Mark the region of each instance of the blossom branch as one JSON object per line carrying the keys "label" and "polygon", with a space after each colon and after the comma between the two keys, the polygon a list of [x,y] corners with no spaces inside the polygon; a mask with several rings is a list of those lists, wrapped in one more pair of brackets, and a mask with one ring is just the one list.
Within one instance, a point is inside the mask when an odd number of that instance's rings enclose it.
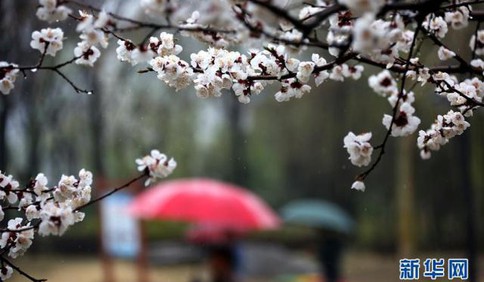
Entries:
{"label": "blossom branch", "polygon": [[53,71],[61,77],[78,93],[86,93],[90,94],[94,91],[80,88],[60,70],[62,68],[66,66],[71,64],[84,55],[74,57],[71,59],[59,64],[52,66],[42,66],[47,49],[48,43],[45,50],[42,54],[39,61],[36,65],[30,66],[19,66],[11,65],[3,67],[0,67],[0,70],[5,69],[16,69],[22,72],[24,77],[28,77],[26,71],[31,70],[29,71],[36,72],[39,70],[46,70]]}
{"label": "blossom branch", "polygon": [[80,211],[91,205],[96,203],[108,197],[117,192],[126,188],[130,186],[134,183],[148,176],[149,175],[149,171],[147,169],[144,173],[136,177],[124,184],[118,187],[112,189],[112,190],[105,194],[97,198],[92,200],[87,203],[76,208],[74,211]]}
{"label": "blossom branch", "polygon": [[411,63],[410,63],[416,42],[417,37],[419,32],[421,28],[421,22],[419,22],[416,29],[405,65],[405,69],[401,76],[401,81],[400,88],[397,100],[393,108],[391,121],[382,143],[375,147],[379,149],[379,153],[376,160],[373,163],[371,167],[356,177],[356,181],[361,181],[365,180],[368,175],[375,169],[382,159],[382,158],[385,153],[385,148],[390,136],[394,126],[401,100],[404,95],[406,79],[407,79],[407,72],[409,71]]}
{"label": "blossom branch", "polygon": [[[145,28],[157,30],[167,30],[172,29],[180,31],[205,32],[224,33],[235,33],[235,30],[229,30],[209,28],[197,27],[186,27],[177,25],[167,24],[159,24],[151,22],[146,22],[125,17],[115,13],[111,12],[107,12],[108,15],[117,20],[123,21],[134,25],[132,26],[121,28],[115,27],[114,30],[117,31],[131,31],[137,29]],[[74,0],[65,0],[60,3],[69,4],[70,3],[85,9],[94,11],[99,13],[103,11],[103,10],[94,6],[89,4],[85,4]]]}

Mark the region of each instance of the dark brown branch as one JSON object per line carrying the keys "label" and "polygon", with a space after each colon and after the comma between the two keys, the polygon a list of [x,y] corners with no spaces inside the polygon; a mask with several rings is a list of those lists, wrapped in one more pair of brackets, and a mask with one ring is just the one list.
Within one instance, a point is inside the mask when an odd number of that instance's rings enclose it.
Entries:
{"label": "dark brown branch", "polygon": [[[74,57],[71,59],[62,63],[52,66],[42,66],[44,56],[46,51],[44,51],[40,58],[38,63],[33,66],[15,66],[11,65],[4,67],[0,68],[1,69],[6,68],[13,69],[17,69],[23,73],[26,77],[26,71],[29,70],[33,72],[40,70],[47,70],[55,72],[71,85],[72,88],[78,93],[84,93],[91,94],[94,92],[91,90],[82,89],[79,87],[62,72],[61,73],[60,69],[74,62],[78,59],[85,55],[84,54]],[[47,50],[47,46],[46,48],[45,50]]]}
{"label": "dark brown branch", "polygon": [[[433,43],[440,47],[443,47],[450,50],[447,46],[432,33],[422,27],[423,31],[424,31],[427,33],[427,37],[433,41]],[[453,57],[460,63],[462,67],[468,69],[472,69],[472,67],[468,64],[466,60],[463,59],[460,55],[455,52],[456,55]]]}
{"label": "dark brown branch", "polygon": [[[250,23],[248,19],[249,13],[245,9],[240,6],[237,7],[241,10],[237,17],[251,33],[259,35],[263,35],[274,42],[298,47],[304,46],[311,47],[315,47],[325,49],[329,49],[329,45],[316,39],[315,38],[307,37],[297,41],[285,39],[280,37],[265,30],[262,25],[254,25]],[[234,12],[239,13],[235,9]]]}
{"label": "dark brown branch", "polygon": [[310,33],[317,27],[325,20],[330,16],[339,12],[345,9],[346,8],[338,3],[336,3],[326,8],[322,11],[315,14],[311,17],[311,22],[306,24],[304,30],[304,35],[306,36]]}
{"label": "dark brown branch", "polygon": [[75,209],[74,211],[79,211],[95,203],[100,201],[109,196],[115,193],[120,190],[124,189],[128,187],[135,182],[144,178],[149,175],[148,174],[145,170],[145,172],[137,177],[118,187],[113,189],[107,193],[93,200],[92,200],[85,204]]}
{"label": "dark brown branch", "polygon": [[51,70],[52,70],[64,79],[76,92],[77,93],[82,93],[91,94],[94,92],[91,90],[82,89],[79,87],[62,72],[57,68],[53,69],[48,69]]}
{"label": "dark brown branch", "polygon": [[416,42],[417,37],[421,27],[421,22],[419,22],[414,35],[406,62],[404,71],[402,74],[401,83],[398,98],[393,108],[392,119],[389,127],[386,133],[383,142],[379,145],[375,147],[380,149],[377,159],[373,163],[371,167],[364,172],[358,175],[356,179],[361,181],[365,180],[368,175],[373,171],[382,159],[382,158],[385,153],[385,148],[391,134],[398,111],[400,106],[400,102],[403,96],[404,96],[405,86],[407,76],[406,75],[410,68],[410,60],[412,57]]}
{"label": "dark brown branch", "polygon": [[300,31],[304,33],[306,29],[306,27],[300,20],[295,18],[292,16],[285,10],[277,6],[271,4],[271,1],[259,0],[249,0],[249,2],[253,3],[266,9],[275,15],[284,19],[291,23],[296,28]]}
{"label": "dark brown branch", "polygon": [[388,11],[401,11],[408,10],[413,11],[418,13],[420,19],[418,20],[423,20],[426,15],[432,11],[438,11],[443,1],[439,0],[425,0],[419,1],[414,2],[400,1],[384,5],[380,11],[377,16],[378,17],[385,15]]}
{"label": "dark brown branch", "polygon": [[484,107],[484,103],[469,97],[457,89],[446,81],[444,80],[438,81],[434,80],[431,76],[430,81],[433,83],[439,86],[441,86],[441,84],[444,84],[448,89],[448,90],[444,92],[448,93],[452,93],[450,91],[457,93],[460,96],[466,99],[466,100],[472,107],[479,106]]}
{"label": "dark brown branch", "polygon": [[[231,30],[223,30],[210,28],[198,27],[186,27],[169,24],[156,24],[156,23],[140,21],[125,17],[119,15],[111,12],[107,12],[108,15],[117,20],[126,22],[135,25],[130,27],[120,28],[115,28],[116,31],[124,31],[143,28],[153,29],[157,30],[166,29],[173,29],[181,31],[207,32],[226,33],[234,33],[237,31]],[[97,12],[101,12],[102,10],[94,6],[88,4],[84,4],[74,0],[66,0],[62,3],[70,3],[79,6],[79,7]]]}
{"label": "dark brown branch", "polygon": [[481,22],[482,21],[484,21],[484,11],[480,10],[478,11],[472,11],[470,14],[470,18],[469,20]]}

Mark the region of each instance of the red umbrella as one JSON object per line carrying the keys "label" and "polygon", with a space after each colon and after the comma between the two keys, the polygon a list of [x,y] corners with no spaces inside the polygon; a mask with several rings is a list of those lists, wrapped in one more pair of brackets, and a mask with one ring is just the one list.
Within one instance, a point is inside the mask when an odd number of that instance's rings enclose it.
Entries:
{"label": "red umbrella", "polygon": [[213,224],[209,225],[205,224],[197,224],[190,227],[187,231],[185,235],[187,240],[192,243],[213,244],[229,244],[238,238],[242,237],[246,234],[247,230],[233,227],[227,227]]}
{"label": "red umbrella", "polygon": [[209,225],[215,225],[238,230],[265,229],[275,228],[279,225],[280,221],[277,215],[258,197],[247,190],[231,184],[209,179],[186,179],[182,180],[167,181],[148,189],[135,198],[129,207],[130,213],[136,217],[148,219],[177,220]]}

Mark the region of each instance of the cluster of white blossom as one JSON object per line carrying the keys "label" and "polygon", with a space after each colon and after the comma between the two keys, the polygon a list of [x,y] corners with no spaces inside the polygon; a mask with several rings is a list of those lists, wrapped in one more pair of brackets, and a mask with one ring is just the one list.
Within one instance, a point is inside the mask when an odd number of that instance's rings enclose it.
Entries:
{"label": "cluster of white blossom", "polygon": [[[85,215],[81,210],[86,206],[103,198],[103,196],[91,202],[91,187],[93,180],[92,172],[81,169],[77,177],[73,176],[62,175],[57,185],[49,188],[47,177],[41,172],[24,187],[20,187],[19,182],[14,179],[12,175],[3,174],[0,170],[0,221],[5,220],[5,209],[15,209],[24,215],[8,219],[7,227],[0,231],[0,246],[2,253],[14,259],[24,254],[31,245],[36,231],[40,236],[55,235],[63,235],[68,227],[83,220]],[[176,162],[172,159],[168,160],[166,156],[154,149],[149,156],[136,160],[139,170],[149,172],[149,181],[153,181],[158,178],[164,178],[171,174],[176,167]],[[0,280],[4,281],[12,276],[13,270],[9,265],[2,264],[0,268]]]}
{"label": "cluster of white blossom", "polygon": [[96,16],[80,11],[80,20],[75,30],[80,33],[81,42],[79,42],[74,50],[74,55],[78,58],[75,62],[79,64],[87,65],[92,67],[100,56],[100,50],[95,46],[99,45],[104,48],[107,48],[108,44],[108,34],[103,30],[109,30],[109,27],[115,25],[114,20],[104,11],[102,11]]}
{"label": "cluster of white blossom", "polygon": [[[429,82],[435,83],[435,92],[447,98],[451,106],[456,107],[460,112],[449,111],[446,115],[439,115],[436,121],[428,131],[420,131],[417,144],[421,151],[421,158],[426,159],[430,158],[430,150],[437,150],[451,138],[462,133],[469,125],[464,116],[470,116],[482,101],[483,95],[483,81],[475,77],[462,81],[444,72],[433,72],[421,62],[417,56],[402,63],[399,52],[409,53],[414,40],[415,32],[411,30],[398,13],[393,15],[390,21],[375,17],[384,3],[376,1],[339,1],[348,7],[354,15],[360,15],[354,20],[341,12],[333,25],[347,28],[343,33],[347,37],[340,37],[338,44],[346,44],[351,35],[351,48],[361,55],[366,56],[375,62],[386,64],[389,68],[396,64],[405,69],[405,75],[423,85]],[[407,92],[404,88],[398,89],[398,84],[388,69],[377,74],[369,77],[368,84],[376,93],[387,98],[393,109],[393,115],[384,115],[382,122],[392,136],[406,136],[415,132],[420,124],[420,119],[414,115],[415,111],[412,105],[416,98],[413,92]],[[439,43],[437,54],[438,58],[443,61],[449,60],[457,56],[456,52],[445,46],[442,41],[446,36],[450,27],[457,30],[467,27],[469,20],[471,8],[465,5],[448,10],[444,13],[427,15],[421,26],[424,30],[434,37],[433,41]],[[469,45],[474,54],[479,56],[484,54],[484,32],[479,31],[471,37]],[[474,67],[484,71],[484,61],[478,58],[469,63]],[[359,177],[352,187],[353,189],[364,190],[364,177]],[[354,165],[357,158],[354,154],[350,159]],[[346,140],[354,134],[349,134],[345,139],[345,147],[348,147]],[[401,14],[407,17],[412,14]],[[335,43],[328,40],[329,44]],[[361,162],[355,164],[360,166]]]}
{"label": "cluster of white blossom", "polygon": [[[44,174],[40,173],[36,176],[35,180],[31,182],[24,188],[19,188],[19,183],[12,179],[11,175],[8,176],[0,173],[0,201],[7,200],[11,206],[17,203],[18,210],[23,211],[29,226],[32,220],[41,219],[38,231],[43,236],[51,234],[58,235],[62,235],[67,228],[76,222],[82,221],[84,214],[76,209],[89,202],[91,195],[92,173],[83,169],[79,173],[79,180],[74,176],[69,176],[63,175],[57,185],[51,188],[47,187],[48,181]],[[12,231],[11,237],[16,231]]]}
{"label": "cluster of white blossom", "polygon": [[395,137],[402,136],[407,136],[414,133],[420,123],[421,122],[419,118],[413,115],[415,110],[412,104],[415,100],[414,93],[412,92],[407,92],[403,91],[403,93],[395,92],[387,98],[391,106],[396,109],[394,116],[389,115],[385,114],[382,121],[383,124],[388,130],[391,126],[391,135]]}
{"label": "cluster of white blossom", "polygon": [[425,131],[423,130],[419,131],[419,136],[417,140],[417,145],[421,150],[420,154],[423,159],[427,159],[431,157],[431,151],[435,151],[439,150],[441,146],[446,144],[449,140],[457,135],[461,135],[470,125],[465,119],[463,115],[459,112],[455,112],[451,110],[445,115],[439,115],[435,121],[432,125],[431,128]]}
{"label": "cluster of white blossom", "polygon": [[12,276],[13,272],[13,268],[11,266],[3,264],[0,268],[0,278],[3,282],[4,281],[8,279]]}
{"label": "cluster of white blossom", "polygon": [[[327,79],[342,81],[346,78],[350,77],[356,80],[360,78],[364,69],[362,65],[348,66],[347,64],[335,65],[330,72],[324,69],[329,66],[325,59],[314,53],[311,61],[302,61],[289,57],[285,46],[269,44],[264,50],[250,49],[247,55],[234,51],[211,47],[206,51],[200,51],[190,55],[191,60],[189,64],[177,56],[179,52],[178,48],[173,52],[158,52],[158,56],[149,61],[150,66],[158,73],[158,78],[177,90],[184,88],[193,83],[198,97],[205,98],[222,96],[222,89],[232,89],[241,103],[250,103],[250,95],[259,94],[269,84],[276,80],[280,80],[281,88],[275,95],[275,99],[280,102],[289,100],[293,98],[300,98],[306,93],[310,92],[311,87],[308,83],[312,77],[318,86]],[[125,46],[127,46],[126,42],[119,42],[124,46],[118,49],[118,58],[123,61],[129,61]]]}
{"label": "cluster of white blossom", "polygon": [[[9,219],[6,228],[1,231],[0,246],[2,252],[13,258],[23,255],[31,245],[34,238],[34,233],[36,229],[39,234],[43,236],[51,234],[62,235],[67,227],[82,220],[85,214],[75,209],[90,200],[92,177],[91,173],[83,169],[79,174],[81,180],[77,180],[74,176],[62,176],[61,180],[58,185],[52,188],[47,187],[47,178],[41,173],[24,188],[21,188],[18,182],[10,175],[6,175],[0,171],[0,201],[2,204],[0,208],[0,220],[3,221],[5,217],[4,209],[15,209],[24,213],[24,217],[17,217]],[[12,275],[13,271],[9,265],[2,265],[0,280],[4,281]]]}
{"label": "cluster of white blossom", "polygon": [[40,20],[46,21],[50,23],[58,21],[64,21],[72,11],[65,6],[59,4],[57,0],[39,0],[39,6],[37,10],[36,15]]}
{"label": "cluster of white blossom", "polygon": [[149,177],[145,183],[146,186],[154,182],[158,179],[165,178],[173,172],[177,165],[176,161],[172,158],[168,159],[166,155],[161,153],[157,150],[152,150],[149,155],[147,155],[140,159],[136,159],[136,163],[138,166],[138,171],[148,172]]}
{"label": "cluster of white blossom", "polygon": [[128,62],[134,65],[141,63],[151,62],[152,67],[156,70],[156,65],[160,64],[153,63],[152,59],[157,56],[162,57],[168,57],[172,55],[177,55],[182,51],[182,47],[174,42],[173,35],[165,32],[162,32],[158,38],[154,37],[150,37],[149,42],[147,45],[136,46],[135,44],[130,41],[126,40],[118,40],[117,57],[120,61]]}
{"label": "cluster of white blossom", "polygon": [[[440,4],[423,1],[400,5],[394,1],[380,0],[317,0],[299,5],[290,5],[284,0],[265,1],[219,0],[208,1],[182,0],[163,1],[155,0],[140,0],[140,7],[150,19],[166,19],[165,24],[159,25],[148,21],[131,19],[88,6],[78,16],[70,16],[77,21],[76,31],[81,39],[74,51],[75,63],[92,66],[101,55],[98,47],[107,48],[110,37],[116,38],[118,46],[116,50],[117,58],[132,65],[143,64],[149,67],[143,72],[154,71],[159,79],[177,91],[192,85],[198,98],[218,97],[230,89],[241,103],[250,103],[252,95],[260,94],[270,84],[277,82],[280,87],[274,96],[280,102],[302,97],[327,80],[344,81],[348,78],[359,79],[365,70],[363,63],[383,69],[377,74],[368,74],[368,84],[377,94],[388,99],[393,113],[383,115],[382,122],[389,136],[406,136],[415,132],[420,124],[413,105],[417,91],[401,84],[412,79],[416,85],[433,84],[436,93],[445,98],[456,111],[438,117],[437,121],[418,143],[423,158],[428,158],[431,150],[439,149],[454,134],[446,133],[448,127],[467,127],[469,123],[448,123],[458,114],[467,119],[482,103],[484,92],[483,88],[484,62],[479,56],[484,56],[484,30],[476,30],[468,35],[472,59],[467,63],[459,50],[452,50],[445,38],[454,31],[471,26],[473,2],[444,1]],[[60,28],[45,28],[32,34],[31,46],[43,55],[55,56],[63,47],[64,34]],[[368,143],[371,133],[357,136],[350,132],[345,138],[344,145],[348,150],[351,162],[358,166],[367,166],[371,161],[372,146]],[[71,13],[68,2],[57,0],[39,0],[37,15],[40,19],[50,22],[66,19]],[[177,165],[155,150],[151,155],[137,161],[142,170],[149,169],[151,179],[161,176]],[[11,92],[18,72],[30,69],[0,61],[0,90],[4,95]],[[182,54],[183,49],[177,42],[173,34],[163,31],[165,27],[175,29],[177,35],[194,38],[209,44],[208,48],[188,54]],[[425,40],[430,40],[435,46],[437,57],[446,65],[434,66],[419,54]],[[123,30],[150,28],[151,31],[139,45],[124,36]],[[325,48],[334,58],[328,60],[311,48],[311,60],[303,60],[301,52],[311,46]],[[243,42],[248,51],[235,51],[230,49],[231,44]],[[363,191],[366,173],[351,187]],[[454,75],[455,73],[472,75],[468,80]],[[158,37],[150,36],[159,29],[161,33]],[[452,62],[459,62],[459,67],[451,66]],[[374,148],[384,148],[387,138],[384,143]],[[436,127],[442,132],[433,134]]]}
{"label": "cluster of white blossom", "polygon": [[351,45],[353,50],[358,52],[363,56],[367,57],[377,62],[392,65],[399,56],[399,52],[407,53],[409,49],[414,36],[414,32],[409,30],[405,31],[403,19],[398,15],[394,17],[391,21],[387,21],[380,19],[376,19],[374,14],[370,13],[366,13],[355,21],[352,36],[353,40]]}
{"label": "cluster of white blossom", "polygon": [[10,92],[14,87],[14,83],[16,79],[18,72],[18,68],[17,70],[18,65],[14,64],[10,64],[6,62],[2,61],[0,63],[0,92],[5,95],[10,93]]}
{"label": "cluster of white blossom", "polygon": [[448,27],[447,23],[444,19],[443,17],[439,16],[432,15],[428,15],[426,19],[423,23],[422,26],[428,31],[432,33],[439,38],[444,38],[446,35],[448,31]]}
{"label": "cluster of white blossom", "polygon": [[59,51],[63,48],[63,44],[64,34],[61,28],[46,28],[39,31],[34,31],[32,34],[32,40],[30,43],[31,48],[39,50],[41,54],[49,55],[54,57],[58,51]]}
{"label": "cluster of white blossom", "polygon": [[[349,158],[352,164],[359,167],[366,166],[370,164],[372,155],[374,148],[369,142],[372,136],[372,132],[364,133],[356,136],[353,132],[349,132],[344,139],[344,146],[347,150],[349,154]],[[365,191],[365,186],[363,182],[358,180],[353,183],[351,188],[357,190],[361,191]]]}
{"label": "cluster of white blossom", "polygon": [[352,164],[360,167],[369,165],[371,161],[371,157],[373,152],[373,147],[369,142],[373,134],[369,132],[358,135],[356,135],[352,132],[349,132],[344,139],[344,146],[347,150],[349,154],[349,158]]}

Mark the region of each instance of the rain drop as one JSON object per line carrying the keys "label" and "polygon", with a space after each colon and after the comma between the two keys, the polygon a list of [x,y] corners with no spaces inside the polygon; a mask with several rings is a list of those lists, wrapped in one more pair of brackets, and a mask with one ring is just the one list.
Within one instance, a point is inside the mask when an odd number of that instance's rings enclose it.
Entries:
{"label": "rain drop", "polygon": [[37,68],[33,68],[32,70],[31,68],[31,72],[35,73],[35,71],[36,73],[38,69]]}
{"label": "rain drop", "polygon": [[94,93],[92,91],[88,91],[87,94],[88,95],[90,95]]}

